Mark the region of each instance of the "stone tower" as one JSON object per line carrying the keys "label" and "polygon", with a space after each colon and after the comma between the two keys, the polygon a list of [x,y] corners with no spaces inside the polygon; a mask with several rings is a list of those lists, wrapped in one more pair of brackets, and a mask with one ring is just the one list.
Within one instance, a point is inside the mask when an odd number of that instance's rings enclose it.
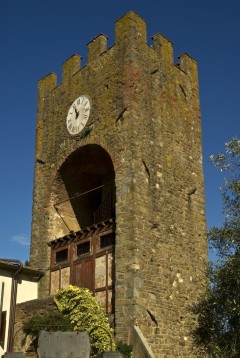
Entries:
{"label": "stone tower", "polygon": [[63,64],[62,83],[58,84],[56,74],[52,73],[39,81],[39,89],[36,136],[36,147],[31,252],[31,265],[46,272],[40,286],[40,297],[44,297],[71,283],[89,287],[114,317],[116,336],[125,340],[132,325],[139,327],[156,357],[191,357],[189,331],[192,319],[188,306],[195,300],[200,289],[200,285],[207,254],[201,143],[201,132],[197,64],[188,54],[181,54],[178,65],[174,64],[172,43],[159,33],[152,37],[153,46],[146,43],[146,23],[132,11],[115,22],[115,44],[107,49],[107,37],[101,33],[88,44],[88,61],[81,69],[81,56],[75,54]]}

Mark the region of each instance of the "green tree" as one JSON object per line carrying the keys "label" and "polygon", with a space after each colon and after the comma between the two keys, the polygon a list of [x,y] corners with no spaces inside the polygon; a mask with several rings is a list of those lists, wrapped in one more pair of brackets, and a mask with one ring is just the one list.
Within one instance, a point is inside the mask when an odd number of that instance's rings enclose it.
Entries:
{"label": "green tree", "polygon": [[54,299],[59,311],[70,319],[75,331],[86,331],[90,334],[91,348],[91,357],[95,357],[97,353],[101,352],[110,351],[111,349],[115,349],[115,345],[112,341],[112,330],[109,325],[108,320],[103,310],[97,302],[90,291],[86,288],[82,288],[70,285],[68,289],[60,289]]}
{"label": "green tree", "polygon": [[222,227],[219,228],[215,227],[211,228],[208,234],[209,245],[217,254],[218,260],[212,262],[209,269],[210,277],[210,285],[201,300],[193,309],[198,318],[197,322],[197,326],[193,333],[193,338],[199,355],[217,358],[240,358],[240,140],[234,137],[231,141],[225,144],[225,153],[209,157],[214,165],[224,173],[224,184],[221,189],[223,202],[223,210],[225,217]]}

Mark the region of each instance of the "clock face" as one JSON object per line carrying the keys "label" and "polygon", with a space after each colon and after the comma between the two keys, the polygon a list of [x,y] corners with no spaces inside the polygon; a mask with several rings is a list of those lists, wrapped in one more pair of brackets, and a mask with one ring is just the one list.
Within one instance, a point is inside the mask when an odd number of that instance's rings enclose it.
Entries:
{"label": "clock face", "polygon": [[90,100],[87,96],[83,95],[82,95],[76,99],[72,104],[68,112],[66,123],[69,133],[73,135],[81,132],[85,126],[88,120],[90,113],[91,106],[90,101]]}

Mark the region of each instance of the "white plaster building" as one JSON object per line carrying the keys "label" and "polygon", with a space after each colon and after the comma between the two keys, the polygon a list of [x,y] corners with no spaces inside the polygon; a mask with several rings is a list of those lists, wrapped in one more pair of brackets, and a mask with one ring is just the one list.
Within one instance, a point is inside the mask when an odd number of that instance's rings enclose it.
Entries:
{"label": "white plaster building", "polygon": [[1,318],[0,327],[0,357],[7,351],[12,351],[14,339],[14,321],[16,304],[35,299],[38,297],[38,282],[43,275],[43,273],[41,272],[22,265],[21,261],[15,260],[0,259],[0,320]]}

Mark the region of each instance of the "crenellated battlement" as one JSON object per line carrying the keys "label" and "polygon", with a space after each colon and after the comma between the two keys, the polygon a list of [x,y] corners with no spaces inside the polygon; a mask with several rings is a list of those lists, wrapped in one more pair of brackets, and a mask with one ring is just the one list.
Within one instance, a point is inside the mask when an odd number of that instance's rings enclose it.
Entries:
{"label": "crenellated battlement", "polygon": [[62,80],[63,84],[70,81],[71,77],[80,69],[81,61],[82,57],[80,55],[74,54],[67,60],[63,63],[62,68]]}
{"label": "crenellated battlement", "polygon": [[88,48],[88,63],[90,63],[94,61],[100,57],[107,49],[107,42],[108,38],[107,36],[103,34],[100,34],[92,40],[87,44]]}
{"label": "crenellated battlement", "polygon": [[172,64],[174,63],[173,46],[173,45],[166,37],[159,33],[155,34],[157,35],[152,36],[153,42],[153,47],[157,52],[163,61],[167,63]]}
{"label": "crenellated battlement", "polygon": [[39,80],[38,87],[38,91],[40,99],[42,97],[44,98],[46,94],[52,91],[57,85],[57,77],[56,73],[50,73]]}
{"label": "crenellated battlement", "polygon": [[123,16],[118,20],[115,23],[115,42],[117,45],[128,44],[134,44],[136,45],[142,42],[142,43],[146,43],[147,41],[147,37],[146,24],[144,20],[138,16],[135,12],[131,11]]}
{"label": "crenellated battlement", "polygon": [[[133,51],[134,48],[138,50],[141,48],[144,52],[149,53],[150,60],[155,61],[159,61],[163,64],[167,65],[174,66],[174,61],[173,44],[164,36],[160,32],[152,36],[153,43],[152,47],[147,44],[147,31],[145,21],[134,12],[132,11],[123,16],[115,22],[115,45],[113,46],[115,51],[119,50],[121,48],[125,48],[125,51]],[[87,64],[84,67],[93,65],[97,61],[101,61],[101,56],[104,54],[108,54],[109,50],[107,46],[108,37],[103,34],[99,34],[87,44],[88,52]],[[62,70],[62,84],[64,85],[70,81],[73,75],[77,73],[81,68],[81,63],[82,57],[76,53],[63,63]],[[179,63],[175,66],[189,75],[197,75],[197,66],[196,62],[192,57],[185,53],[179,56]],[[40,80],[39,85],[39,92],[40,96],[45,96],[47,92],[51,92],[57,85],[57,75],[52,73]],[[154,49],[154,56],[151,55]]]}
{"label": "crenellated battlement", "polygon": [[194,73],[197,74],[197,64],[196,60],[193,59],[189,54],[185,53],[183,53],[178,57],[179,61],[178,66],[181,70],[188,74]]}

